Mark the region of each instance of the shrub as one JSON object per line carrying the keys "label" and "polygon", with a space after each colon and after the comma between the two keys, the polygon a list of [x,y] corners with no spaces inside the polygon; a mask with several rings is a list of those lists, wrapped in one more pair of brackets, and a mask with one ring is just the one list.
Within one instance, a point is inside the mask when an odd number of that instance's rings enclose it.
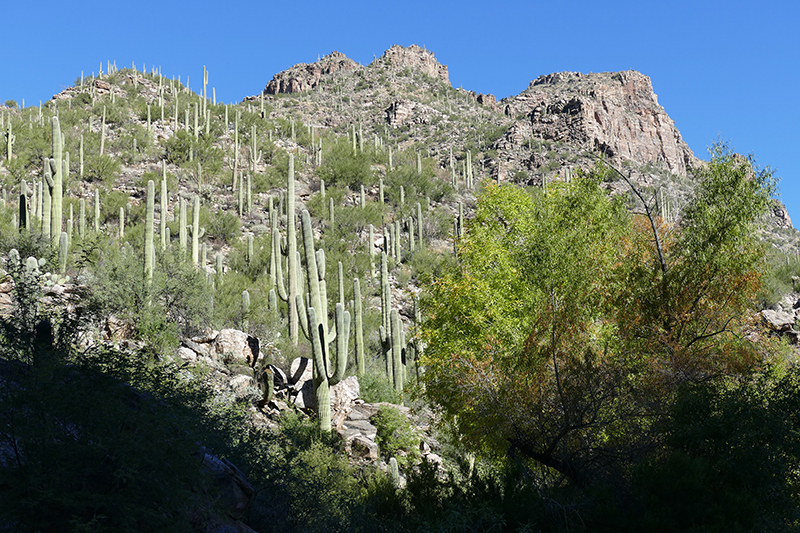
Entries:
{"label": "shrub", "polygon": [[317,173],[320,178],[324,179],[327,185],[347,186],[356,190],[362,184],[366,185],[374,182],[373,174],[371,166],[371,159],[366,152],[359,152],[353,153],[351,144],[344,138],[340,138],[327,152],[323,153],[323,165],[318,169]]}
{"label": "shrub", "polygon": [[420,456],[419,445],[421,438],[415,427],[409,421],[403,413],[394,407],[382,406],[377,413],[371,420],[377,429],[376,441],[383,456],[387,459],[395,457],[401,466],[406,467],[413,465],[418,461]]}
{"label": "shrub", "polygon": [[84,179],[88,181],[102,181],[108,189],[113,187],[115,180],[119,173],[121,168],[121,162],[118,160],[106,154],[101,155],[97,154],[87,153],[84,157]]}
{"label": "shrub", "polygon": [[105,315],[113,314],[129,323],[133,328],[135,337],[146,341],[160,350],[176,347],[180,335],[187,336],[197,332],[207,325],[210,320],[210,293],[203,273],[192,265],[181,260],[169,250],[164,254],[157,248],[156,266],[152,282],[146,283],[143,276],[143,256],[127,247],[120,251],[108,250],[97,266],[94,280],[90,287],[89,303]]}
{"label": "shrub", "polygon": [[238,216],[233,213],[222,210],[217,210],[209,214],[207,221],[203,222],[203,211],[201,208],[201,226],[206,228],[206,237],[220,241],[231,245],[241,234],[241,221]]}

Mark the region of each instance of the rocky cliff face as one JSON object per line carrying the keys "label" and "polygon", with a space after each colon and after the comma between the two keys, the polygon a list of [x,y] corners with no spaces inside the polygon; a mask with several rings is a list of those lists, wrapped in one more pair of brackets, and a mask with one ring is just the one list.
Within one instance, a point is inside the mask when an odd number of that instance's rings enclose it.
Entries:
{"label": "rocky cliff face", "polygon": [[695,158],[672,121],[657,101],[649,78],[635,70],[615,73],[584,74],[569,72],[556,73],[538,77],[519,95],[503,99],[500,103],[505,114],[525,125],[517,130],[525,130],[523,136],[518,135],[511,139],[513,145],[526,136],[543,141],[563,142],[587,151],[602,152],[614,162],[630,161],[640,165],[655,164],[663,165],[673,174],[684,176]]}

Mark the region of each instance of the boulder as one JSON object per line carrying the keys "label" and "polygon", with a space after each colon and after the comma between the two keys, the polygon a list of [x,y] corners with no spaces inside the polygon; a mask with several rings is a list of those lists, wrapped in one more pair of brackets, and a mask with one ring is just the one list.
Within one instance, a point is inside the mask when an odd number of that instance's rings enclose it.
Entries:
{"label": "boulder", "polygon": [[198,343],[190,339],[183,339],[181,342],[185,347],[190,349],[196,353],[196,354],[208,357],[212,355],[211,350],[212,352],[211,346],[207,343]]}
{"label": "boulder", "polygon": [[242,472],[228,460],[217,457],[203,449],[203,466],[211,472],[213,483],[217,490],[220,498],[218,503],[228,516],[235,518],[241,517],[248,508],[255,494],[255,491]]}
{"label": "boulder", "polygon": [[178,348],[177,355],[183,362],[191,364],[195,364],[198,360],[198,356],[196,352],[189,348],[182,346]]}
{"label": "boulder", "polygon": [[273,374],[273,378],[274,390],[277,391],[283,389],[287,387],[289,382],[286,374],[283,370],[272,364],[268,364],[267,368],[271,370]]}
{"label": "boulder", "polygon": [[258,340],[241,331],[233,329],[224,329],[219,332],[214,341],[214,350],[217,355],[221,357],[223,362],[227,364],[246,364],[252,367],[257,361],[259,353]]}
{"label": "boulder", "polygon": [[379,456],[378,446],[375,442],[360,434],[356,434],[351,439],[346,442],[345,448],[347,453],[352,457],[358,457],[372,462],[378,460]]}
{"label": "boulder", "polygon": [[236,398],[241,399],[250,397],[257,389],[257,385],[253,377],[241,374],[239,374],[232,377],[230,381],[230,386],[233,391]]}
{"label": "boulder", "polygon": [[312,410],[316,408],[316,400],[312,380],[308,378],[308,380],[301,381],[295,384],[295,390],[298,392],[294,399],[293,403],[297,408],[305,410]]}
{"label": "boulder", "polygon": [[789,331],[795,323],[795,316],[793,312],[791,312],[780,310],[768,309],[761,311],[761,315],[769,328],[775,331],[782,332]]}

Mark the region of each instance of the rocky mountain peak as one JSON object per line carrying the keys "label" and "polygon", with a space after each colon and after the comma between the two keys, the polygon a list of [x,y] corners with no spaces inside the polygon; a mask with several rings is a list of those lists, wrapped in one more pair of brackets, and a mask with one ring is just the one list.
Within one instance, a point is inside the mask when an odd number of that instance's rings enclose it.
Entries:
{"label": "rocky mountain peak", "polygon": [[315,89],[324,77],[332,77],[338,74],[356,71],[365,67],[335,50],[314,63],[308,64],[299,63],[286,70],[274,75],[273,79],[269,82],[264,90],[265,94],[280,94],[306,92]]}
{"label": "rocky mountain peak", "polygon": [[532,138],[547,141],[563,142],[578,146],[586,150],[605,153],[615,163],[628,161],[641,165],[653,164],[666,167],[673,174],[685,176],[695,157],[664,109],[659,105],[649,77],[636,71],[585,74],[573,72],[561,72],[540,76],[531,82],[528,88],[519,95],[504,99],[501,104],[506,115],[527,123]]}
{"label": "rocky mountain peak", "polygon": [[415,71],[440,80],[450,85],[448,67],[439,63],[435,58],[434,53],[416,45],[412,45],[408,47],[403,47],[399,45],[393,45],[379,58],[370,65],[381,64],[387,64],[396,69],[410,68],[413,71]]}

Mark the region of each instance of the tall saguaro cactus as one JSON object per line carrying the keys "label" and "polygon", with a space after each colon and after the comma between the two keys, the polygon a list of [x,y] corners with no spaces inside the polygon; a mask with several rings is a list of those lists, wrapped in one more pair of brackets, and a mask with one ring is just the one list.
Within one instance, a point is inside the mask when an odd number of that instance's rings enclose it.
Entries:
{"label": "tall saguaro cactus", "polygon": [[379,328],[379,332],[382,350],[386,363],[386,372],[389,380],[393,382],[393,366],[391,356],[391,347],[390,343],[391,327],[391,319],[390,315],[391,301],[391,296],[390,287],[388,279],[388,261],[386,253],[382,251],[381,258],[381,273],[380,277],[381,295],[381,325]]}
{"label": "tall saguaro cactus", "polygon": [[166,234],[167,228],[166,220],[168,209],[168,197],[166,171],[166,162],[162,162],[162,172],[160,204],[160,229],[161,247],[162,251],[166,250],[167,244]]}
{"label": "tall saguaro cactus", "polygon": [[355,320],[355,351],[357,375],[360,378],[364,376],[365,372],[364,342],[363,333],[363,315],[360,282],[356,276],[353,281],[354,296],[353,303],[353,308]]}
{"label": "tall saguaro cactus", "polygon": [[6,135],[7,152],[6,153],[8,162],[12,159],[13,150],[13,146],[15,142],[16,138],[12,130],[12,125],[10,117],[9,118]]}
{"label": "tall saguaro cactus", "polygon": [[403,348],[403,337],[404,335],[402,322],[400,321],[398,309],[391,309],[391,332],[390,339],[392,359],[393,377],[394,387],[398,392],[402,392],[404,385]]}
{"label": "tall saguaro cactus", "polygon": [[[299,338],[299,318],[297,301],[298,291],[298,275],[296,228],[294,160],[293,154],[289,153],[286,201],[287,226],[286,245],[284,249],[279,245],[280,238],[277,227],[273,227],[273,253],[280,251],[287,257],[287,275],[288,287],[284,283],[280,263],[281,259],[277,257],[278,268],[277,281],[278,294],[283,301],[287,302],[289,310],[289,321],[290,338],[293,345],[297,345]],[[274,245],[278,240],[278,246]]]}
{"label": "tall saguaro cactus", "polygon": [[[345,375],[347,363],[350,325],[350,315],[338,301],[335,308],[335,333],[329,334],[328,329],[324,285],[324,281],[318,269],[318,261],[324,270],[324,255],[315,251],[309,211],[303,210],[302,217],[303,242],[307,266],[307,272],[309,291],[308,304],[305,308],[305,319],[300,322],[311,343],[314,366],[313,378],[320,428],[323,432],[331,432],[330,387],[340,382]],[[336,340],[336,363],[334,367],[331,363],[328,345]],[[302,309],[304,305],[302,296],[298,294],[296,298],[298,307]]]}
{"label": "tall saguaro cactus", "polygon": [[179,228],[179,244],[181,253],[185,254],[187,250],[187,215],[186,217],[187,206],[186,199],[182,198],[180,199]]}
{"label": "tall saguaro cactus", "polygon": [[155,194],[155,185],[153,180],[149,180],[147,184],[146,214],[145,229],[144,272],[146,281],[152,280],[155,262],[154,239],[154,216]]}
{"label": "tall saguaro cactus", "polygon": [[44,158],[43,167],[43,177],[41,190],[42,194],[41,224],[42,238],[49,240],[51,237],[51,206],[52,192],[54,185],[54,181],[52,176],[53,168],[49,159]]}
{"label": "tall saguaro cactus", "polygon": [[62,228],[63,208],[62,206],[64,174],[65,167],[62,161],[62,152],[63,148],[61,131],[58,117],[54,116],[52,119],[52,157],[50,164],[52,171],[53,182],[51,196],[51,215],[50,219],[51,225],[50,233],[54,244],[58,244]]}
{"label": "tall saguaro cactus", "polygon": [[29,216],[29,211],[27,208],[27,182],[23,179],[20,186],[19,207],[19,214],[18,227],[20,231],[24,228],[29,228],[28,220]]}
{"label": "tall saguaro cactus", "polygon": [[193,203],[193,213],[192,236],[192,245],[191,252],[193,265],[199,265],[199,240],[201,232],[200,231],[200,197],[195,195]]}

